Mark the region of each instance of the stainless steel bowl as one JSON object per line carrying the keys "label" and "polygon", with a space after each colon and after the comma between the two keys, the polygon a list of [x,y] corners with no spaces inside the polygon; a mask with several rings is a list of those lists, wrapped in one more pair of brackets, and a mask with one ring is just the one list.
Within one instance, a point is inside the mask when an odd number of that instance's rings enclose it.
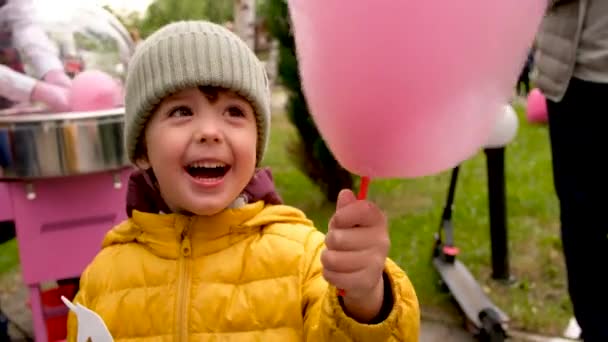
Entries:
{"label": "stainless steel bowl", "polygon": [[53,114],[34,113],[13,115],[0,115],[0,162],[3,162],[0,178],[7,179],[25,179],[59,177],[115,170],[128,166],[129,162],[123,146],[124,107],[110,110],[86,112],[59,113]]}

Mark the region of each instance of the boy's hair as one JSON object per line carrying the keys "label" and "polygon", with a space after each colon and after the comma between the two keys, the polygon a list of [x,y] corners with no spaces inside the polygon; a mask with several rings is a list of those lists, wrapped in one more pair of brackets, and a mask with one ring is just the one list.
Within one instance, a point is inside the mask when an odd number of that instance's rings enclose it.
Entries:
{"label": "boy's hair", "polygon": [[182,90],[194,87],[216,87],[234,91],[249,101],[255,111],[258,135],[256,156],[258,165],[261,161],[267,145],[270,127],[270,89],[265,69],[252,50],[236,35],[222,26],[204,21],[180,21],[165,26],[154,33],[140,44],[129,63],[126,83],[125,144],[129,158],[134,164],[141,156],[144,129],[154,110],[165,97]]}

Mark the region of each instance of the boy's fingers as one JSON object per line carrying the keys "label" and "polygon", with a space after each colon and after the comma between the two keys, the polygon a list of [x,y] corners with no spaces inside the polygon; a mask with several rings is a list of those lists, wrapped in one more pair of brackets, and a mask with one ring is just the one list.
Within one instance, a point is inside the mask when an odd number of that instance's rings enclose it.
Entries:
{"label": "boy's fingers", "polygon": [[376,207],[373,203],[363,200],[356,200],[356,201],[337,210],[330,222],[330,229],[344,229],[358,227],[365,227],[382,225],[386,225],[386,218],[383,212]]}
{"label": "boy's fingers", "polygon": [[354,193],[349,189],[344,189],[339,192],[336,205],[336,210],[340,209],[348,205],[357,201],[357,199]]}
{"label": "boy's fingers", "polygon": [[372,250],[354,251],[342,251],[325,249],[321,255],[321,261],[324,268],[330,271],[341,273],[352,273],[368,267],[374,255]]}
{"label": "boy's fingers", "polygon": [[328,249],[342,251],[359,251],[368,249],[373,246],[377,245],[379,240],[379,235],[377,227],[361,227],[354,229],[333,229],[328,232],[325,239],[325,244]]}

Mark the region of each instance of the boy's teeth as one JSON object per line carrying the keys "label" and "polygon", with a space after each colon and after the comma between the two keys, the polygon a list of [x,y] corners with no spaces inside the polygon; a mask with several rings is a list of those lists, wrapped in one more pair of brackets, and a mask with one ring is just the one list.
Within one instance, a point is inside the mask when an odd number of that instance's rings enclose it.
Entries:
{"label": "boy's teeth", "polygon": [[194,168],[216,168],[225,167],[225,164],[220,162],[196,162],[190,165],[190,166]]}

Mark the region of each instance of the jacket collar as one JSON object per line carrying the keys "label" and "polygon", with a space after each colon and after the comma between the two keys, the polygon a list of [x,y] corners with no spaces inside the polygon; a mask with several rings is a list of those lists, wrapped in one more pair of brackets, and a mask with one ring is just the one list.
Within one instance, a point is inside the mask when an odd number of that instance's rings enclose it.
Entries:
{"label": "jacket collar", "polygon": [[[131,217],[134,210],[145,213],[171,213],[171,211],[161,196],[154,173],[150,169],[145,171],[141,170],[134,171],[130,176],[128,185],[126,209],[128,217]],[[263,168],[257,170],[248,184],[240,195],[231,206],[231,208],[238,208],[245,204],[255,202],[261,200],[268,204],[281,204],[282,200],[276,191],[271,172],[269,168]]]}
{"label": "jacket collar", "polygon": [[255,234],[259,234],[265,227],[275,224],[297,224],[314,226],[299,209],[283,205],[266,205],[264,201],[258,201],[239,208],[227,209],[213,216],[189,216],[181,214],[156,214],[139,212],[135,210],[131,219],[116,227],[107,234],[103,243],[104,248],[112,245],[136,242],[145,246],[147,250],[160,257],[170,259],[175,259],[179,257],[184,239],[188,238],[191,251],[191,255],[195,257],[215,253],[225,249]]}

